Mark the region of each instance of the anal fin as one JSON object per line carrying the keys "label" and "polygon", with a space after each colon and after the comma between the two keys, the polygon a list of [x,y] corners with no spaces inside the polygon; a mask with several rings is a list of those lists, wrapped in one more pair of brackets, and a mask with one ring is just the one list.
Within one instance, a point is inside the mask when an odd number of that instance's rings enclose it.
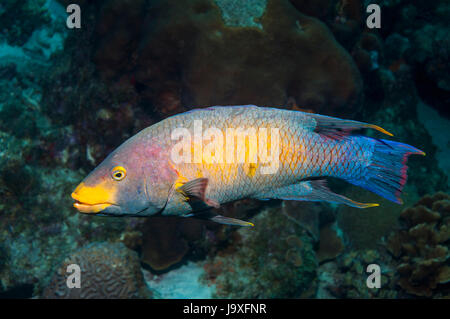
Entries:
{"label": "anal fin", "polygon": [[380,206],[376,203],[363,203],[357,202],[342,195],[337,194],[331,191],[326,185],[326,180],[315,180],[313,181],[306,181],[284,187],[256,196],[257,199],[266,199],[268,198],[285,200],[308,201],[322,201],[346,205],[359,208],[366,208]]}

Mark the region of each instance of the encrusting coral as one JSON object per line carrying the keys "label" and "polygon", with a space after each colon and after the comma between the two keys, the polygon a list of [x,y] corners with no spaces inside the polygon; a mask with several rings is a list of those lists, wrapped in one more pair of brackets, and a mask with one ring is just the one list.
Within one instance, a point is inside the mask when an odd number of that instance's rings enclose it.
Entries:
{"label": "encrusting coral", "polygon": [[[138,257],[136,253],[128,249],[121,243],[112,244],[108,243],[92,243],[74,253],[64,261],[55,274],[51,283],[44,291],[42,297],[51,299],[56,298],[76,298],[82,299],[113,298],[117,299],[132,298],[148,298],[152,295],[146,286],[140,266]],[[80,276],[81,288],[68,288],[66,282],[68,278],[67,266],[71,264],[77,264],[80,268],[81,272]]]}
{"label": "encrusting coral", "polygon": [[449,250],[450,230],[450,195],[440,192],[433,195],[426,195],[413,206],[404,210],[400,217],[404,225],[400,230],[391,234],[387,241],[387,248],[397,261],[398,285],[406,292],[411,295],[429,297],[442,297],[449,296],[450,268],[449,262],[450,258]]}

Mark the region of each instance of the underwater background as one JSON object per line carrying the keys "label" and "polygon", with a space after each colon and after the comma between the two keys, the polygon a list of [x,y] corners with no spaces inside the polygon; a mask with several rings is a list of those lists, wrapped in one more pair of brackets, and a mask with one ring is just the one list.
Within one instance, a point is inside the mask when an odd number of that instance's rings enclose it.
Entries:
{"label": "underwater background", "polygon": [[[441,298],[450,297],[450,198],[449,191],[450,155],[450,5],[449,1],[401,0],[121,0],[77,1],[81,8],[81,28],[70,29],[66,25],[68,0],[1,0],[0,5],[0,298]],[[355,200],[380,203],[379,207],[364,210],[322,203],[245,200],[223,205],[221,215],[252,221],[257,227],[242,228],[193,219],[169,218],[116,218],[84,215],[75,211],[70,195],[77,184],[117,146],[142,129],[172,115],[202,106],[248,104],[285,108],[374,123],[393,133],[396,141],[411,144],[426,152],[427,156],[412,156],[409,161],[409,178],[402,196],[404,204],[400,206],[362,189],[334,180],[330,188]],[[82,270],[82,289],[66,288],[67,264],[79,264]],[[381,29],[366,27],[366,9],[371,2],[381,6]],[[381,288],[367,288],[368,264],[378,264],[382,271]]]}

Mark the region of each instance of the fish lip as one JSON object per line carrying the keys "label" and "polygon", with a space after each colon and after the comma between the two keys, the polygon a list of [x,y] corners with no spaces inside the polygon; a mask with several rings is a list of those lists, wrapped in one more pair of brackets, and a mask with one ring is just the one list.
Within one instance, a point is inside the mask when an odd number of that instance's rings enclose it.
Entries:
{"label": "fish lip", "polygon": [[87,203],[80,200],[79,196],[76,192],[72,192],[71,197],[76,201],[73,203],[73,207],[74,207],[81,213],[96,214],[101,212],[107,208],[111,206],[115,206],[120,207],[117,205],[109,202],[97,203],[91,204],[93,203]]}
{"label": "fish lip", "polygon": [[102,212],[102,211],[111,206],[115,206],[119,206],[111,203],[100,203],[92,204],[84,203],[80,201],[76,200],[74,204],[73,205],[78,211],[82,213],[95,214]]}

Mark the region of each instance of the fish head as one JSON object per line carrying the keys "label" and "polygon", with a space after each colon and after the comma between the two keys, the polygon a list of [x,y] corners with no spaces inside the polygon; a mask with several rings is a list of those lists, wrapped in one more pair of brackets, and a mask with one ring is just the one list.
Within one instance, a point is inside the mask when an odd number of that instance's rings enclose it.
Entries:
{"label": "fish head", "polygon": [[[146,145],[128,140],[112,153],[89,174],[76,188],[71,195],[75,202],[73,205],[80,213],[122,216],[126,215],[133,216],[145,216],[154,214],[161,210],[165,199],[155,196],[158,194],[149,194],[154,183],[149,180],[150,175],[149,170],[157,170],[157,159],[153,159],[146,149]],[[150,168],[148,163],[153,163]]]}

